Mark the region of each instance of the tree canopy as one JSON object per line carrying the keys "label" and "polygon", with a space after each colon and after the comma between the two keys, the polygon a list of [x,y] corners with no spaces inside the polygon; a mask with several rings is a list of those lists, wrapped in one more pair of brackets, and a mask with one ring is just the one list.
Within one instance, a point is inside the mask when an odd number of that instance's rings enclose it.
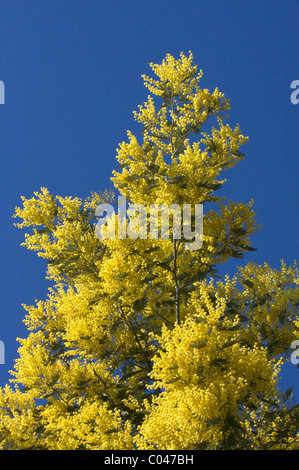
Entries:
{"label": "tree canopy", "polygon": [[[217,87],[213,92],[200,88],[201,71],[193,63],[192,53],[187,56],[182,53],[177,60],[168,53],[161,64],[149,64],[156,77],[142,76],[150,95],[133,115],[142,128],[138,137],[129,131],[127,141],[120,144],[117,150],[118,167],[111,177],[114,187],[86,198],[54,196],[43,187],[16,209],[17,227],[29,229],[23,245],[47,260],[47,277],[51,283],[47,299],[25,307],[28,337],[20,340],[19,356],[12,372],[12,383],[0,390],[0,444],[3,449],[178,449],[298,449],[298,407],[294,402],[291,391],[281,392],[278,386],[279,373],[284,362],[289,359],[291,342],[298,339],[299,278],[296,263],[289,267],[282,261],[280,270],[250,262],[233,276],[217,277],[217,268],[232,258],[239,258],[254,250],[250,238],[258,229],[253,200],[244,203],[230,201],[224,195],[225,173],[244,158],[241,148],[248,140],[237,124],[233,129],[228,123],[230,102]],[[187,238],[175,236],[171,217],[169,238],[133,237],[98,237],[96,231],[97,222],[96,209],[101,204],[116,205],[117,195],[126,196],[129,206],[140,204],[149,211],[152,204],[190,205],[193,228],[195,223],[194,205],[203,204],[203,231],[200,249],[186,249]],[[125,222],[133,224],[135,215],[131,212]],[[121,225],[116,213],[115,217],[117,232]]]}

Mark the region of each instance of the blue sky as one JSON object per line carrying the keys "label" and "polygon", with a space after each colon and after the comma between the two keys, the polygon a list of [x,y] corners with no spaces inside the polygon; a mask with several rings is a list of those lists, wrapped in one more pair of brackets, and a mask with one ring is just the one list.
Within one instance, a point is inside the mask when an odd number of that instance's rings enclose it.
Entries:
{"label": "blue sky", "polygon": [[[244,149],[246,159],[227,173],[225,193],[231,200],[246,202],[254,198],[258,220],[264,228],[252,239],[258,250],[228,265],[227,269],[232,275],[236,266],[251,261],[261,264],[265,262],[278,269],[282,257],[288,265],[298,258],[298,196],[299,106],[291,103],[291,82],[299,79],[299,0],[244,0],[240,1],[192,0],[159,1],[43,0],[12,0],[0,3],[0,79],[5,83],[5,105],[0,106],[1,226],[1,293],[0,338],[5,344],[5,364],[0,366],[0,387],[7,382],[19,346],[15,338],[27,336],[22,304],[33,304],[36,299],[46,299],[48,285],[45,279],[45,261],[20,246],[25,232],[14,228],[12,216],[15,206],[21,205],[20,196],[31,197],[33,192],[44,186],[54,195],[86,197],[92,192],[111,187],[110,177],[117,164],[115,157],[118,144],[126,139],[127,129],[137,129],[131,112],[147,99],[148,90],[144,88],[141,73],[150,74],[149,62],[160,63],[168,52],[177,57],[182,50],[186,55],[191,49],[196,64],[203,70],[202,86],[213,90],[217,85],[231,101],[230,124],[240,123],[241,131],[251,139]],[[281,383],[282,389],[293,384],[297,401],[299,396],[298,369],[291,363],[285,370]]]}

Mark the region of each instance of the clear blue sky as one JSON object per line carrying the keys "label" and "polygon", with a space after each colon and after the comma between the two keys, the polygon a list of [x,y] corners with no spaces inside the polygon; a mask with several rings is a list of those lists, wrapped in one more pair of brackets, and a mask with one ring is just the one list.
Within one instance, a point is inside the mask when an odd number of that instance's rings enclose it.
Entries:
{"label": "clear blue sky", "polygon": [[[259,251],[247,255],[243,260],[228,264],[228,273],[233,274],[235,265],[253,261],[261,264],[265,261],[278,268],[282,257],[288,265],[298,258],[298,197],[299,105],[290,103],[291,81],[299,79],[299,0],[225,0],[106,1],[96,0],[11,0],[0,4],[0,78],[5,84],[6,104],[0,106],[1,204],[1,294],[0,339],[5,342],[6,363],[0,366],[0,387],[6,383],[19,347],[15,337],[26,337],[27,331],[22,321],[25,314],[21,304],[33,304],[35,299],[46,299],[48,285],[45,276],[45,261],[20,246],[25,232],[14,228],[12,216],[15,206],[20,205],[20,195],[31,197],[32,193],[45,185],[53,195],[86,197],[92,192],[111,187],[110,176],[117,163],[115,157],[118,143],[126,139],[126,131],[135,127],[132,112],[147,99],[147,93],[140,74],[150,73],[149,62],[159,63],[168,52],[175,56],[192,51],[195,63],[204,71],[202,86],[213,90],[217,85],[231,100],[230,124],[240,123],[241,131],[251,138],[245,149],[246,159],[227,173],[226,194],[235,201],[247,202],[253,197],[259,221],[264,227],[252,240]],[[282,389],[293,383],[295,396],[299,398],[298,369],[291,364],[286,368],[282,381]]]}

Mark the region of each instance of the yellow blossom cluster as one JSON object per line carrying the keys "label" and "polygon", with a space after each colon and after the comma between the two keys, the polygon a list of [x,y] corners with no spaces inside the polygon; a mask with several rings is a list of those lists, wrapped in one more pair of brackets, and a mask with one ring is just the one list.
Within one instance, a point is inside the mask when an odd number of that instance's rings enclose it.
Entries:
{"label": "yellow blossom cluster", "polygon": [[[185,238],[174,238],[173,218],[169,218],[169,238],[138,237],[138,217],[129,214],[125,224],[136,236],[118,237],[119,222],[117,210],[104,229],[107,236],[115,231],[115,237],[98,238],[96,209],[101,204],[115,204],[115,191],[106,191],[102,194],[93,193],[85,200],[75,197],[52,196],[44,186],[30,198],[22,197],[23,207],[17,207],[14,216],[22,220],[15,226],[28,229],[23,245],[47,260],[47,277],[52,282],[47,299],[24,307],[28,336],[19,340],[20,346],[12,374],[11,385],[0,390],[0,449],[98,450],[131,449],[257,449],[298,448],[298,413],[280,393],[278,385],[280,367],[289,354],[292,341],[298,339],[299,278],[296,264],[289,267],[282,261],[280,270],[249,263],[233,276],[214,282],[215,268],[233,257],[239,258],[252,249],[250,237],[258,228],[252,200],[248,204],[229,201],[217,192],[226,183],[222,173],[245,158],[239,149],[249,140],[241,133],[239,125],[232,127],[224,121],[230,103],[217,87],[213,92],[199,87],[202,72],[197,73],[191,52],[187,58],[182,52],[178,60],[168,54],[161,64],[149,64],[157,79],[143,76],[145,85],[152,94],[133,116],[142,127],[143,142],[128,130],[128,141],[118,145],[117,157],[121,170],[113,172],[112,180],[116,190],[132,204],[142,204],[148,212],[151,205],[192,204],[191,217],[195,224],[194,204],[204,204],[202,246],[196,250],[185,250]],[[215,127],[207,128],[210,116],[217,116]]]}
{"label": "yellow blossom cluster", "polygon": [[138,446],[147,449],[193,449],[201,443],[208,441],[213,446],[217,447],[231,432],[230,428],[225,429],[223,423],[233,418],[245,429],[246,413],[238,410],[239,406],[250,398],[254,401],[256,396],[274,392],[281,361],[270,361],[266,348],[258,344],[246,345],[244,331],[240,326],[240,319],[237,315],[233,320],[226,316],[227,302],[223,296],[212,300],[209,287],[201,284],[199,297],[197,292],[190,302],[190,315],[183,324],[172,330],[163,327],[161,339],[161,350],[154,359],[153,369],[151,375],[154,381],[152,387],[164,390],[154,401],[149,408],[149,413],[139,429]]}

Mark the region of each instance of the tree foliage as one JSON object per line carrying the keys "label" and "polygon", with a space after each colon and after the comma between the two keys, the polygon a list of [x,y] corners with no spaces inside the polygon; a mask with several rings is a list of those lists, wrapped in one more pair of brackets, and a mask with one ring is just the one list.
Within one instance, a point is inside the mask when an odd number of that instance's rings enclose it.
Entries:
{"label": "tree foliage", "polygon": [[[15,217],[22,219],[16,226],[30,228],[23,245],[47,260],[47,277],[52,282],[47,299],[25,307],[28,337],[20,340],[19,356],[12,372],[12,384],[4,387],[0,395],[0,441],[4,449],[298,449],[298,406],[293,403],[291,391],[279,392],[278,381],[281,366],[289,358],[291,342],[298,338],[299,279],[296,264],[288,268],[282,260],[280,271],[251,263],[231,277],[217,278],[217,267],[231,258],[242,258],[252,247],[250,237],[258,228],[252,201],[235,203],[216,193],[225,183],[223,173],[245,158],[240,149],[249,139],[242,135],[238,125],[233,128],[227,123],[230,102],[217,88],[213,92],[200,88],[201,75],[190,54],[176,59],[168,54],[160,65],[150,64],[156,78],[142,76],[150,94],[147,100],[134,114],[136,121],[142,125],[141,141],[131,132],[117,150],[118,169],[113,175],[114,190],[98,194],[94,193],[84,201],[78,198],[53,196],[44,187],[30,199],[23,198],[23,206],[16,208]],[[153,204],[204,204],[203,242],[200,250],[185,250],[185,239],[99,238],[96,234],[96,207],[103,203],[116,203],[117,192],[134,204],[142,204],[148,208]]]}

